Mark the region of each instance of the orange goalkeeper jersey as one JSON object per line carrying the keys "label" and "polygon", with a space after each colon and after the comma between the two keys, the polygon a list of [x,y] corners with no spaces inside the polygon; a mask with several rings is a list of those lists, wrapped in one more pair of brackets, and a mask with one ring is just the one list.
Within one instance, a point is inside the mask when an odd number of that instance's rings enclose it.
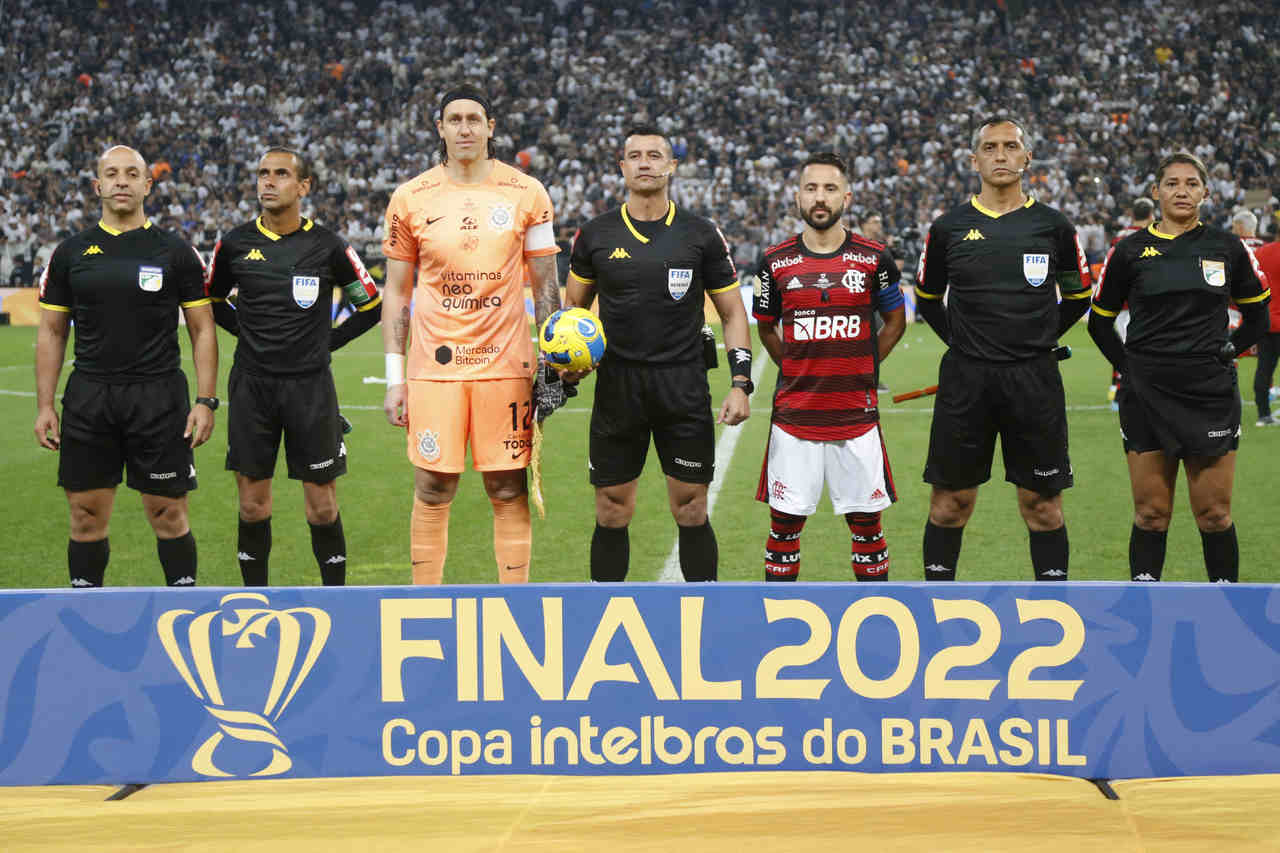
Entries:
{"label": "orange goalkeeper jersey", "polygon": [[552,204],[541,182],[497,160],[486,180],[476,184],[452,183],[443,166],[436,166],[397,187],[385,213],[383,255],[418,265],[406,378],[438,381],[530,377],[535,360],[524,302],[527,258],[555,254]]}

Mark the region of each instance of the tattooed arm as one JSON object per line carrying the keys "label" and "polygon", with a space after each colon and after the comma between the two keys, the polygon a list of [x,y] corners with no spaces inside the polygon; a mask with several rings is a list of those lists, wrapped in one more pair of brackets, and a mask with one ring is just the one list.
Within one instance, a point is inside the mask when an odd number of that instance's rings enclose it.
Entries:
{"label": "tattooed arm", "polygon": [[407,387],[405,383],[405,358],[409,329],[409,308],[414,268],[411,262],[399,260],[387,259],[386,284],[383,293],[382,330],[387,373],[387,389],[384,401],[384,411],[390,424],[403,427],[407,425]]}

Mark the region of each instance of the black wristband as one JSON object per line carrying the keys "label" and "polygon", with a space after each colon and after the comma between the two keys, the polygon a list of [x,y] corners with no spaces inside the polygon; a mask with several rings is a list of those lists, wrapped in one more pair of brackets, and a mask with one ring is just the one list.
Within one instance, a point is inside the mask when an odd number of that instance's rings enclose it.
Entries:
{"label": "black wristband", "polygon": [[219,400],[215,397],[196,397],[194,402],[198,405],[204,405],[212,411],[216,411],[219,406]]}
{"label": "black wristband", "polygon": [[739,347],[734,347],[727,350],[727,355],[731,376],[740,376],[751,377],[752,353],[749,348]]}

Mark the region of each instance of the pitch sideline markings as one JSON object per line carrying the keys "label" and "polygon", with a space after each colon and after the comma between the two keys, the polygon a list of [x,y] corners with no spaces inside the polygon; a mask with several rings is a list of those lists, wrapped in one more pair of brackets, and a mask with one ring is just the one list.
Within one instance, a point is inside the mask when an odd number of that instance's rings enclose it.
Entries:
{"label": "pitch sideline markings", "polygon": [[[707,513],[710,518],[723,483],[729,466],[746,421],[741,424],[730,426],[725,426],[717,443],[714,463],[715,473],[707,494]],[[679,564],[678,535],[658,578],[659,582],[670,583],[684,580]],[[763,349],[753,355],[752,382],[759,386],[766,365],[773,363]]]}

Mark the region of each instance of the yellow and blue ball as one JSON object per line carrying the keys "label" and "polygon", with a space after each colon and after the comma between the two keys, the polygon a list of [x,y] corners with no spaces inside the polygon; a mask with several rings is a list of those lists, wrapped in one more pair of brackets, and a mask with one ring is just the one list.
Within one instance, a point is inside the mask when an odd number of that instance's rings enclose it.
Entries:
{"label": "yellow and blue ball", "polygon": [[539,334],[540,349],[548,362],[559,369],[578,371],[594,368],[603,357],[606,347],[606,339],[600,319],[587,309],[575,307],[557,310],[543,324]]}

